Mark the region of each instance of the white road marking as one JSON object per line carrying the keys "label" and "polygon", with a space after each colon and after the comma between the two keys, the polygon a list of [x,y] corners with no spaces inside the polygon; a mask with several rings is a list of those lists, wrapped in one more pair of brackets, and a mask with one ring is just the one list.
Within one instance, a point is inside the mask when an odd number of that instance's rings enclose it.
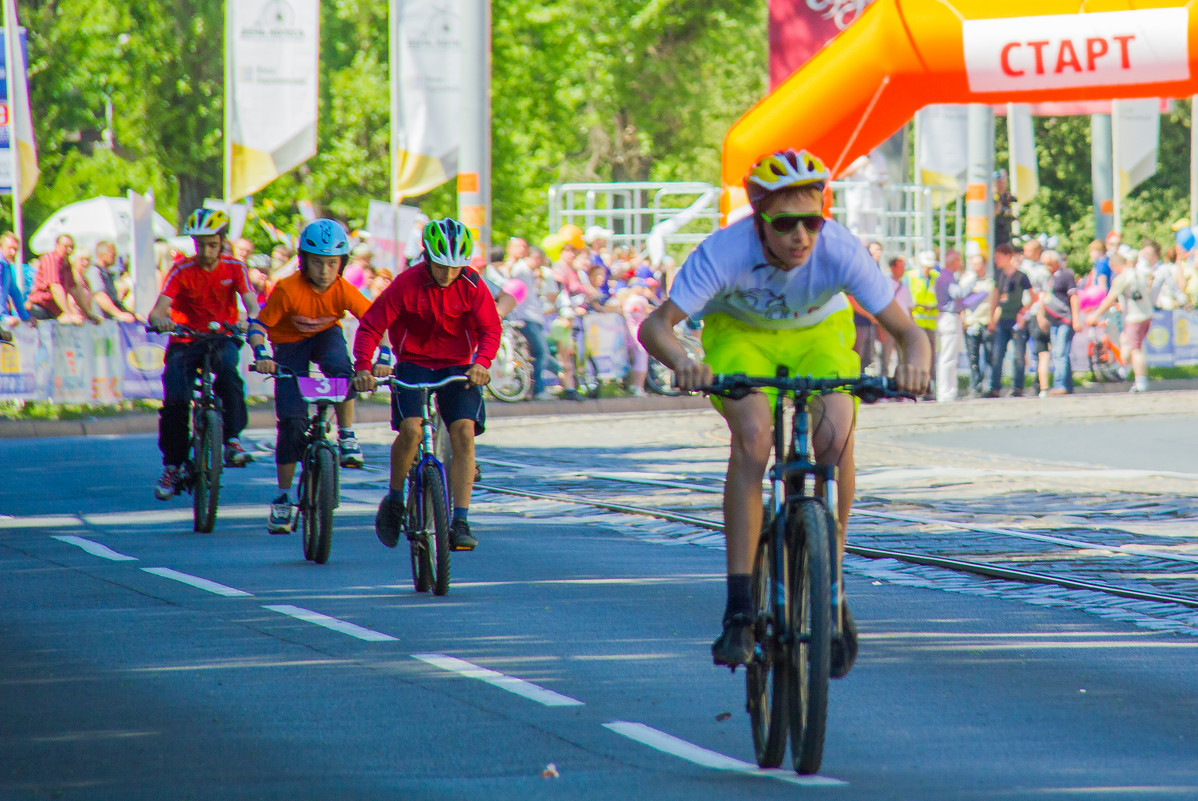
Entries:
{"label": "white road marking", "polygon": [[439,654],[426,654],[413,654],[413,657],[439,668],[460,674],[465,677],[478,679],[510,692],[551,707],[583,705],[583,702],[544,688],[532,683],[472,664],[463,660]]}
{"label": "white road marking", "polygon": [[54,539],[77,546],[89,554],[114,561],[136,561],[137,558],[116,552],[104,545],[82,537],[71,535],[53,535]]}
{"label": "white road marking", "polygon": [[264,605],[263,608],[274,611],[366,641],[377,642],[397,640],[393,636],[362,627],[336,618],[291,605],[282,604],[280,605]]}
{"label": "white road marking", "polygon": [[26,517],[6,516],[0,519],[0,529],[17,529],[63,527],[75,527],[80,526],[84,523],[79,517],[71,515],[48,515],[46,516],[30,516]]}
{"label": "white road marking", "polygon": [[228,597],[252,596],[252,593],[247,592],[205,579],[164,567],[156,567],[154,568],[142,568],[143,571],[170,579],[216,594]]}
{"label": "white road marking", "polygon": [[623,720],[603,724],[605,728],[660,751],[708,768],[737,772],[771,778],[789,783],[810,786],[847,786],[847,782],[834,778],[817,775],[800,775],[788,770],[776,769],[764,769],[752,764],[706,749],[643,724]]}

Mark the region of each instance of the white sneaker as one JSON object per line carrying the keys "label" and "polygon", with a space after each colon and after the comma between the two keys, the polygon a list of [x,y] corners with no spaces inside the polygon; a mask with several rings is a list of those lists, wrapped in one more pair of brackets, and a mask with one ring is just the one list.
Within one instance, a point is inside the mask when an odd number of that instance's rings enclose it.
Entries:
{"label": "white sneaker", "polygon": [[542,390],[542,391],[532,396],[531,400],[538,401],[544,401],[557,400],[556,396],[547,390]]}

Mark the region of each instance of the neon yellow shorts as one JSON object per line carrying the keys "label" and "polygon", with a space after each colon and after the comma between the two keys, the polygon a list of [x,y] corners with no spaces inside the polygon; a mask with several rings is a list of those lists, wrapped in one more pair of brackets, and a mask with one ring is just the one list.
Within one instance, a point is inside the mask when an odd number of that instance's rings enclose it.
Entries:
{"label": "neon yellow shorts", "polygon": [[[845,309],[833,313],[818,325],[802,329],[765,329],[754,327],[724,314],[714,314],[704,318],[702,340],[706,361],[715,373],[741,373],[758,376],[774,376],[779,365],[788,367],[790,376],[837,377],[857,377],[860,373],[860,358],[853,349],[855,334],[852,309]],[[720,398],[711,396],[717,410],[721,409]],[[774,402],[777,392],[767,389],[766,393]]]}

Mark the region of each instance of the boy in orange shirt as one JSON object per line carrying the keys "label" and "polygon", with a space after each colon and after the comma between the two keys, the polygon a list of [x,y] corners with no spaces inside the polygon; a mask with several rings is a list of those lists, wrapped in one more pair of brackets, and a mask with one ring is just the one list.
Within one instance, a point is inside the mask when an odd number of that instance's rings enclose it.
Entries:
{"label": "boy in orange shirt", "polygon": [[[319,219],[303,228],[298,245],[299,270],[279,281],[256,321],[252,321],[248,339],[255,353],[254,371],[274,375],[280,366],[299,376],[308,376],[309,365],[315,363],[325,376],[351,378],[354,372],[340,320],[347,311],[361,320],[371,303],[342,276],[350,250],[345,228],[333,220]],[[267,530],[282,534],[291,532],[292,504],[288,496],[298,460],[302,457],[308,409],[294,380],[276,381],[277,444],[276,456],[279,496],[272,501]],[[340,466],[362,468],[365,462],[352,428],[355,392],[351,386],[348,398],[335,406],[339,427]],[[376,373],[380,375],[389,374],[390,350],[384,343]],[[273,347],[273,357],[265,348],[266,333]]]}

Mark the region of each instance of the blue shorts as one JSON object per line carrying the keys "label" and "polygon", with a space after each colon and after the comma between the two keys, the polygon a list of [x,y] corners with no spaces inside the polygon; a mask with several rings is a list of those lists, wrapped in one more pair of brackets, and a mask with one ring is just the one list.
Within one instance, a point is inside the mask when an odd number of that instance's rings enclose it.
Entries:
{"label": "blue shorts", "polygon": [[[446,427],[457,420],[470,419],[474,421],[475,437],[485,432],[485,407],[481,387],[456,382],[434,391],[437,408]],[[395,377],[407,383],[433,383],[452,375],[465,375],[470,365],[455,366],[435,369],[409,363],[402,362],[397,364],[394,373]],[[423,419],[424,413],[420,391],[392,388],[392,430],[399,431],[401,420],[411,417]]]}

